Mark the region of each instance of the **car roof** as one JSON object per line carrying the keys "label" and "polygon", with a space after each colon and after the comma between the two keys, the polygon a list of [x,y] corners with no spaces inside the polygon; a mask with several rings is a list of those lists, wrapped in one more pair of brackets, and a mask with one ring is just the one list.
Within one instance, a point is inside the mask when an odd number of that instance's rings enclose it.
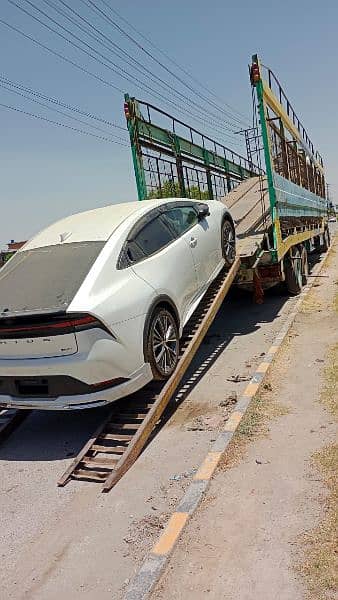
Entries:
{"label": "car roof", "polygon": [[70,243],[88,241],[107,241],[120,224],[133,215],[139,215],[168,202],[177,201],[183,201],[187,202],[187,198],[167,198],[163,199],[157,199],[120,203],[79,213],[69,216],[54,223],[43,230],[26,243],[19,252],[36,248],[63,243]]}

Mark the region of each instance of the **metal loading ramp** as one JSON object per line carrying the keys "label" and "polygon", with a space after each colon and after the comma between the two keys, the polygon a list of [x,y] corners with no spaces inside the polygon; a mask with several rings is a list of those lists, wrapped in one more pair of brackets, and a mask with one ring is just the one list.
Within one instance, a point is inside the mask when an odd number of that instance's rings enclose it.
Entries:
{"label": "metal loading ramp", "polygon": [[59,480],[58,485],[63,486],[71,480],[83,480],[103,484],[102,491],[107,492],[112,488],[133,464],[147,443],[156,426],[159,422],[168,404],[190,364],[232,284],[240,267],[241,259],[237,257],[230,270],[223,269],[218,276],[210,286],[200,304],[185,327],[181,341],[180,357],[176,370],[166,382],[152,382],[134,394],[112,404],[111,411],[82,449]]}
{"label": "metal loading ramp", "polygon": [[237,257],[230,271],[223,270],[209,288],[200,304],[185,328],[181,342],[180,360],[174,373],[167,382],[153,382],[129,397],[113,403],[111,411],[69,466],[58,482],[58,486],[63,486],[71,480],[82,480],[101,483],[105,492],[110,490],[133,464],[147,443],[192,360],[216,315],[240,268],[242,261],[246,258],[256,259],[257,251],[261,248],[265,233],[268,227],[270,214],[265,180],[261,177],[254,177],[244,181],[233,190],[222,200],[228,207],[235,221],[237,240]]}
{"label": "metal loading ramp", "polygon": [[269,201],[266,178],[257,176],[247,179],[241,183],[221,200],[228,208],[234,220],[236,229],[237,247],[237,254],[241,257],[251,257],[257,252],[257,248],[261,246],[266,232],[271,225],[271,221]]}

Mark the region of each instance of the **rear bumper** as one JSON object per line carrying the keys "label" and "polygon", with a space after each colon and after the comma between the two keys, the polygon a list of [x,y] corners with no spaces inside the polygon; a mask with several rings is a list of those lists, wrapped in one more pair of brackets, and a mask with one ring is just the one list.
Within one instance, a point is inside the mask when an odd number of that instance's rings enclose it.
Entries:
{"label": "rear bumper", "polygon": [[0,395],[0,407],[5,408],[48,410],[75,410],[93,408],[106,405],[128,395],[132,394],[146,385],[153,378],[151,369],[149,364],[144,364],[141,368],[133,373],[127,381],[123,383],[99,392],[94,392],[87,394],[65,395],[61,395],[55,398],[45,398],[29,397],[25,398],[7,395]]}

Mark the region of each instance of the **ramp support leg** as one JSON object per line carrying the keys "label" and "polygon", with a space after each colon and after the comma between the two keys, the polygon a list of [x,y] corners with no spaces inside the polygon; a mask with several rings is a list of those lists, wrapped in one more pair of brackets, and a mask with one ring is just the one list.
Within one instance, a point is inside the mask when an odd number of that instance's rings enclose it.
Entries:
{"label": "ramp support leg", "polygon": [[259,275],[257,269],[253,269],[253,278],[254,298],[254,302],[257,304],[263,304],[264,302],[264,292]]}

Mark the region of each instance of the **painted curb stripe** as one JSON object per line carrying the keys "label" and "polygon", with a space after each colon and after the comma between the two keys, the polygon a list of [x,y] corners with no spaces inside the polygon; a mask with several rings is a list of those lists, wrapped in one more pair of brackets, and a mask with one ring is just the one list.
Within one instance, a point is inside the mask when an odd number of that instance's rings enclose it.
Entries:
{"label": "painted curb stripe", "polygon": [[157,542],[152,551],[153,555],[165,555],[172,550],[178,538],[180,533],[184,526],[188,518],[188,513],[179,512],[175,512],[171,517],[164,531]]}
{"label": "painted curb stripe", "polygon": [[209,480],[216,468],[223,453],[219,452],[210,451],[207,455],[202,464],[197,472],[194,477],[195,480]]}
{"label": "painted curb stripe", "polygon": [[260,385],[260,383],[249,383],[247,387],[245,389],[243,394],[244,396],[248,396],[250,397],[255,395]]}
{"label": "painted curb stripe", "polygon": [[[190,516],[192,516],[205,494],[210,484],[211,478],[221,458],[223,458],[240,422],[246,411],[253,397],[259,388],[275,357],[281,346],[302,306],[304,299],[315,283],[317,277],[326,263],[334,244],[333,243],[324,259],[313,272],[311,282],[304,287],[294,308],[287,318],[264,359],[257,369],[251,380],[237,404],[236,409],[230,416],[223,430],[218,436],[185,493],[179,505],[177,512],[173,513],[164,531],[151,551],[127,589],[124,600],[147,600],[166,567],[172,551],[180,535]],[[250,394],[244,394],[249,388]],[[255,387],[256,392],[252,393]]]}
{"label": "painted curb stripe", "polygon": [[230,416],[225,425],[224,430],[224,431],[233,432],[236,430],[242,418],[244,413],[237,410],[230,415]]}

